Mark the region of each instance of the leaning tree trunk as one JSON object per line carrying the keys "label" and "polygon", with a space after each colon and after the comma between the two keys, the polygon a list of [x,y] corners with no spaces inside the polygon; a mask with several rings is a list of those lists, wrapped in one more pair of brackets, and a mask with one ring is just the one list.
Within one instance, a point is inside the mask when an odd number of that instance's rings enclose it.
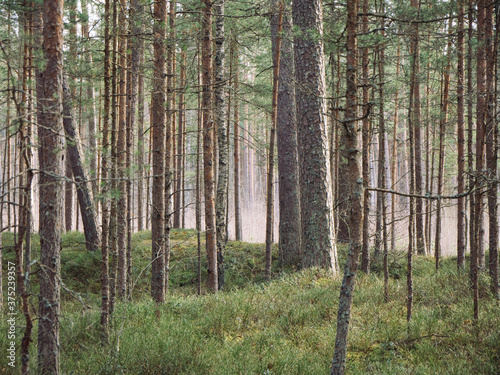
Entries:
{"label": "leaning tree trunk", "polygon": [[63,122],[66,139],[67,149],[66,153],[69,158],[73,176],[76,184],[78,200],[84,228],[86,247],[88,251],[95,251],[99,249],[100,245],[100,235],[97,222],[97,216],[92,195],[88,185],[88,179],[83,166],[83,158],[82,153],[79,148],[79,139],[71,111],[71,102],[70,91],[65,81],[63,83]]}
{"label": "leaning tree trunk", "polygon": [[44,219],[40,221],[39,233],[40,237],[40,284],[38,338],[38,373],[44,375],[48,374],[57,375],[60,371],[60,353],[59,330],[60,302],[60,287],[61,283],[60,270],[60,262],[62,219],[63,185],[59,176],[63,175],[63,140],[61,136],[63,131],[62,116],[62,99],[63,35],[63,1],[44,0],[43,9],[44,26],[43,31],[43,50],[46,63],[44,71],[37,77],[40,81],[37,85],[38,102],[40,107],[38,120],[39,158],[39,167],[40,171],[39,190],[40,197],[39,212]]}
{"label": "leaning tree trunk", "polygon": [[348,200],[350,207],[350,213],[348,217],[348,223],[350,236],[349,249],[344,271],[344,275],[340,293],[337,320],[337,329],[334,354],[331,369],[331,375],[345,375],[347,350],[347,343],[356,272],[358,267],[358,260],[362,247],[363,199],[364,195],[364,188],[362,175],[361,144],[359,137],[360,132],[357,111],[357,39],[358,1],[354,0],[347,3],[347,57],[346,90],[345,132],[344,136],[348,162],[348,189],[349,193]]}

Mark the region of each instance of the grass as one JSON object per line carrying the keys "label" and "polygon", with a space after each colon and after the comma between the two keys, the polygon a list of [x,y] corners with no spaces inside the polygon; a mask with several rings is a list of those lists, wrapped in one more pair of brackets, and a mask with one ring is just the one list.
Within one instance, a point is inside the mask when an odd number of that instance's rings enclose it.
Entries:
{"label": "grass", "polygon": [[[99,279],[100,255],[85,252],[82,233],[69,233],[63,237],[62,268],[63,282],[73,293],[63,290],[61,325],[61,367],[64,374],[327,374],[333,354],[339,291],[341,278],[318,268],[297,272],[280,272],[275,264],[273,282],[263,282],[264,245],[235,242],[228,243],[226,258],[226,291],[215,295],[196,296],[196,267],[197,261],[196,232],[188,230],[179,230],[172,233],[171,282],[167,302],[161,306],[154,305],[149,296],[150,232],[140,232],[133,236],[133,271],[135,283],[132,302],[118,302],[112,321],[109,344],[105,346],[100,345]],[[498,374],[500,367],[500,307],[488,292],[488,275],[481,275],[480,319],[477,328],[471,323],[472,307],[467,271],[457,272],[455,258],[443,258],[440,271],[436,272],[432,258],[416,257],[414,265],[414,310],[412,323],[406,324],[406,260],[399,254],[391,254],[390,302],[383,303],[383,274],[358,275],[351,320],[347,365],[349,374]],[[0,323],[0,347],[6,347],[7,325],[5,315]],[[13,259],[13,252],[8,245],[12,238],[6,235],[4,260]],[[32,369],[36,368],[36,328],[35,324],[31,360]],[[0,355],[0,373],[8,371],[6,355]],[[22,318],[17,323],[17,346],[23,333]],[[341,261],[345,255],[345,247],[339,246]],[[36,295],[36,274],[32,281]],[[37,300],[32,298],[35,309]]]}

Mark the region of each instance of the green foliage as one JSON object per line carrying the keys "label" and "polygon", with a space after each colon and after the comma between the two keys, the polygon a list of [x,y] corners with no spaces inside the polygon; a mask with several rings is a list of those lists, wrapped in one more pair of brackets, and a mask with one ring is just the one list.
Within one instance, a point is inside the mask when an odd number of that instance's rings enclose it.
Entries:
{"label": "green foliage", "polygon": [[[74,232],[63,235],[62,278],[67,288],[63,290],[61,325],[62,372],[78,374],[323,374],[328,372],[334,347],[336,318],[341,277],[319,268],[281,274],[274,268],[275,281],[263,283],[264,245],[229,241],[226,256],[226,292],[196,296],[197,237],[194,230],[173,230],[172,235],[172,252],[170,287],[167,302],[161,306],[154,304],[149,297],[150,231],[139,232],[133,236],[133,271],[135,284],[132,303],[119,302],[112,319],[109,345],[100,346],[99,304],[100,252],[90,253],[85,250],[83,234]],[[406,322],[405,257],[397,253],[389,256],[391,268],[390,301],[384,304],[383,279],[376,262],[371,275],[358,274],[351,319],[348,354],[348,369],[350,374],[496,374],[500,364],[500,307],[489,293],[487,274],[480,277],[481,296],[480,319],[476,329],[472,323],[472,307],[467,272],[456,270],[456,258],[443,258],[439,273],[435,272],[433,258],[417,257],[414,263],[414,315],[409,326]],[[13,238],[12,234],[3,234],[5,260],[14,254],[10,249]],[[31,358],[32,369],[36,368],[36,323]],[[19,347],[23,323],[19,314],[16,335]],[[6,333],[7,319],[0,319],[0,330]],[[339,246],[339,256],[345,260],[346,246]],[[0,359],[0,371],[8,366],[3,355]],[[34,238],[34,259],[38,256],[38,241]],[[6,336],[0,335],[0,346],[4,347]]]}

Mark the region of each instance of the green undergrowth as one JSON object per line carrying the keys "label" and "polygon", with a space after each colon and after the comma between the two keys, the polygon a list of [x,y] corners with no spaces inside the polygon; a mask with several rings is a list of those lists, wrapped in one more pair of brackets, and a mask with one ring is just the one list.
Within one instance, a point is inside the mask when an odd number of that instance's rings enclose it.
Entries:
{"label": "green undergrowth", "polygon": [[[337,275],[319,269],[279,272],[275,260],[273,281],[265,283],[263,279],[265,245],[229,241],[226,254],[226,290],[216,295],[196,295],[197,265],[197,236],[193,230],[177,230],[172,233],[172,245],[170,288],[166,303],[158,307],[149,297],[151,243],[149,231],[133,235],[133,271],[134,287],[131,301],[118,303],[112,319],[108,345],[101,345],[99,301],[100,253],[87,253],[84,249],[83,235],[73,232],[63,236],[62,277],[64,284],[61,323],[61,366],[63,374],[328,374],[334,348],[338,302],[342,272]],[[406,322],[406,260],[402,254],[394,253],[389,256],[390,271],[389,302],[384,302],[382,268],[374,260],[371,275],[358,275],[351,316],[347,365],[349,374],[498,374],[500,367],[500,308],[489,292],[487,275],[480,275],[480,318],[476,327],[472,321],[472,306],[467,271],[457,271],[455,257],[444,258],[437,273],[433,258],[416,257],[414,261],[414,308],[411,324]],[[5,315],[0,323],[0,348],[6,347],[7,322]],[[36,368],[36,323],[33,335],[31,362],[32,369]],[[19,315],[17,326],[17,347],[23,334],[22,320]],[[14,257],[5,236],[4,260]],[[6,355],[0,356],[0,372],[8,371]],[[346,247],[338,246],[342,265]],[[205,252],[202,248],[202,270],[206,269]],[[33,258],[37,259],[36,247]],[[36,273],[33,282],[36,286]]]}

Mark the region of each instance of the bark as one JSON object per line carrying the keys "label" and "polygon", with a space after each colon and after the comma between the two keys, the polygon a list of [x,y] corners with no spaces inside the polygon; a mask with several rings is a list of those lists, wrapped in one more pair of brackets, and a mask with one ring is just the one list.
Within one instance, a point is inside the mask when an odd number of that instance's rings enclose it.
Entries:
{"label": "bark", "polygon": [[497,73],[495,61],[497,54],[497,47],[499,30],[497,28],[493,38],[493,24],[492,15],[496,14],[496,26],[498,26],[498,9],[494,9],[493,3],[488,2],[486,12],[486,57],[487,107],[485,128],[486,138],[486,158],[488,190],[487,192],[489,227],[489,272],[491,280],[491,290],[496,299],[500,299],[498,276],[498,209],[497,204],[498,184],[497,180],[498,160],[498,127],[495,122],[495,113]]}
{"label": "bark", "polygon": [[227,192],[229,172],[229,147],[227,140],[228,125],[226,121],[226,98],[224,76],[224,63],[225,59],[224,38],[224,0],[216,0],[215,5],[215,53],[214,70],[215,80],[214,93],[215,99],[214,103],[215,109],[214,123],[217,133],[218,155],[218,165],[216,201],[215,206],[216,214],[216,241],[217,245],[218,289],[222,290],[224,286],[224,261],[225,245],[227,241],[226,225],[227,196]]}
{"label": "bark", "polygon": [[66,151],[67,157],[69,157],[72,170],[72,176],[75,180],[79,205],[83,223],[87,251],[96,251],[100,246],[100,235],[97,222],[97,216],[94,205],[93,197],[89,188],[87,175],[84,169],[82,152],[79,148],[79,138],[72,115],[70,90],[65,81],[63,83],[63,123],[67,146]]}
{"label": "bark", "polygon": [[[266,214],[266,239],[265,268],[265,276],[266,280],[271,280],[272,253],[272,249],[274,226],[274,196],[273,192],[274,186],[274,155],[276,131],[278,104],[279,76],[282,34],[283,26],[283,18],[284,6],[282,2],[273,2],[273,15],[271,21],[272,30],[273,58],[273,81],[271,127],[269,141],[268,165],[267,172],[267,191]],[[274,14],[277,10],[278,14]]]}
{"label": "bark", "polygon": [[[394,102],[394,113],[393,136],[392,154],[391,179],[391,188],[394,189],[396,188],[397,180],[397,170],[396,166],[397,162],[397,152],[398,138],[397,133],[399,117],[399,90],[396,90]],[[396,197],[393,193],[391,196],[391,249],[393,252],[396,248],[396,230],[395,226],[396,222]],[[397,53],[397,61],[400,61],[400,44],[398,40]],[[399,77],[400,69],[400,65],[397,63],[396,70],[396,81]]]}
{"label": "bark", "polygon": [[362,155],[359,124],[357,113],[357,39],[358,1],[354,0],[347,3],[347,57],[346,90],[345,133],[344,137],[347,153],[349,194],[348,199],[350,207],[348,222],[350,236],[349,249],[344,271],[343,281],[341,285],[337,318],[337,328],[334,354],[331,369],[331,375],[345,375],[349,323],[359,255],[361,251],[362,245],[363,204],[364,190],[362,172]]}
{"label": "bark", "polygon": [[184,206],[182,202],[184,195],[183,186],[184,166],[183,162],[185,158],[184,152],[185,136],[184,120],[185,116],[184,108],[185,104],[184,102],[186,85],[186,52],[182,50],[181,55],[180,74],[179,91],[178,114],[177,150],[176,160],[177,158],[176,184],[176,194],[174,194],[175,202],[174,222],[173,227],[175,228],[179,228],[183,227],[182,222],[182,213]]}
{"label": "bark", "polygon": [[242,225],[240,201],[240,137],[239,133],[240,129],[239,120],[239,99],[238,95],[239,83],[238,50],[238,47],[234,38],[231,42],[231,53],[234,66],[234,79],[233,83],[234,97],[234,151],[233,155],[234,157],[234,200],[235,222],[235,241],[242,241]]}
{"label": "bark", "polygon": [[[195,190],[196,198],[195,207],[197,239],[197,287],[198,295],[201,295],[201,188],[200,184],[201,174],[201,147],[202,149],[201,141],[202,123],[201,96],[198,90],[197,97],[198,104],[197,119],[196,151],[196,181]],[[197,50],[198,54],[197,69],[198,86],[201,87],[201,57],[200,48],[198,42]]]}
{"label": "bark", "polygon": [[[88,146],[89,150],[88,154],[89,164],[89,174],[93,197],[96,198],[98,191],[98,180],[97,151],[96,123],[95,118],[95,93],[92,81],[93,77],[89,75],[86,89],[88,102],[86,105],[85,115],[88,125]],[[87,3],[87,0],[81,0],[82,16],[82,37],[85,39],[90,38],[89,31]],[[89,67],[93,66],[93,60],[92,51],[90,48],[84,47],[84,54],[86,62]]]}
{"label": "bark", "polygon": [[[338,266],[336,246],[333,228],[331,180],[326,131],[326,124],[324,116],[326,112],[324,56],[322,38],[323,32],[322,17],[323,19],[322,3],[318,0],[294,0],[292,8],[293,22],[298,32],[294,40],[294,51],[296,66],[295,72],[296,86],[296,99],[300,180],[300,195],[303,257],[302,262],[302,267],[322,266],[336,271]],[[318,38],[310,36],[313,29]]]}
{"label": "bark", "polygon": [[120,7],[117,31],[119,36],[118,47],[118,53],[119,57],[118,64],[118,80],[118,121],[117,154],[118,187],[119,195],[117,205],[117,233],[118,259],[117,290],[117,294],[120,299],[126,297],[127,273],[126,240],[127,222],[126,218],[127,214],[126,171],[126,159],[127,149],[126,138],[127,116],[127,98],[126,94],[127,82],[127,70],[128,66],[127,51],[128,44],[127,35],[127,21],[125,12],[127,8],[126,0],[120,0]]}
{"label": "bark", "polygon": [[478,321],[479,307],[478,273],[484,263],[481,261],[482,255],[482,237],[481,233],[483,230],[483,196],[481,176],[484,166],[485,126],[485,113],[487,109],[486,75],[486,39],[485,35],[486,29],[486,0],[479,0],[477,4],[477,38],[478,42],[477,53],[477,90],[476,113],[477,120],[476,129],[476,164],[475,168],[477,189],[475,195],[475,202],[474,217],[470,217],[474,222],[475,231],[474,234],[474,246],[471,250],[471,277],[473,293],[474,311],[474,321],[476,325]]}
{"label": "bark", "polygon": [[101,177],[102,184],[101,187],[101,207],[102,211],[101,216],[102,233],[101,244],[101,316],[100,320],[101,328],[101,341],[103,345],[107,344],[108,340],[109,308],[109,271],[108,267],[109,259],[109,249],[108,245],[109,237],[109,199],[107,198],[108,188],[108,163],[110,147],[109,142],[110,99],[110,19],[111,15],[110,10],[110,0],[105,0],[104,21],[104,92],[102,138]]}
{"label": "bark", "polygon": [[60,151],[63,147],[63,138],[59,135],[63,133],[62,112],[63,22],[63,2],[45,0],[43,6],[43,50],[46,63],[45,69],[38,77],[37,89],[39,109],[38,123],[39,155],[39,166],[40,170],[39,191],[40,196],[39,213],[45,219],[40,221],[39,233],[40,237],[40,270],[39,274],[40,282],[38,340],[38,373],[43,374],[59,374],[60,364],[59,324],[60,306],[60,261],[62,218],[63,186],[60,177],[63,173],[63,155]]}
{"label": "bark", "polygon": [[214,126],[212,110],[212,14],[213,7],[211,0],[204,0],[204,6],[202,14],[202,29],[203,33],[202,46],[202,84],[203,88],[202,103],[203,120],[204,176],[205,208],[206,244],[206,248],[208,264],[208,279],[207,287],[213,292],[217,292],[218,288],[218,274],[217,259],[215,209],[215,202],[214,151]]}
{"label": "bark", "polygon": [[[385,190],[386,184],[387,167],[386,164],[386,138],[384,104],[384,46],[382,45],[378,51],[379,55],[378,67],[379,79],[379,131],[378,136],[379,140],[378,151],[378,187]],[[377,192],[376,232],[375,245],[375,255],[379,252],[387,236],[387,229],[384,225],[383,221],[386,209],[386,194],[382,192]],[[386,263],[387,255],[384,250],[384,271],[386,268]],[[382,23],[381,29],[383,30],[384,26]],[[382,31],[382,37],[384,36],[384,32]]]}
{"label": "bark", "polygon": [[166,37],[165,20],[167,12],[167,7],[166,0],[159,0],[154,5],[153,43],[154,53],[154,58],[153,89],[151,97],[151,117],[152,122],[151,126],[152,136],[152,158],[153,172],[152,195],[151,221],[152,225],[152,284],[151,291],[154,301],[159,304],[165,302],[165,271],[164,242],[164,226],[165,198],[164,194],[165,184],[165,82],[165,41]]}
{"label": "bark", "polygon": [[[293,50],[291,28],[291,18],[286,12],[283,16],[283,37],[281,43],[281,53],[279,63],[279,70],[276,124],[278,157],[279,197],[279,247],[283,266],[300,266],[301,252],[301,243],[299,179],[298,153],[297,146],[297,127],[295,102],[294,69]],[[271,20],[271,27],[273,46],[274,51],[278,35],[277,15],[274,15]]]}
{"label": "bark", "polygon": [[[64,212],[65,222],[65,231],[68,232],[72,231],[74,203],[73,200],[73,181],[71,161],[67,150],[66,149],[65,166],[65,208]],[[69,36],[68,40],[69,48],[69,59],[75,61],[77,58],[77,48],[76,43],[77,35],[76,20],[77,4],[76,0],[67,0],[67,6],[69,13]],[[76,98],[76,76],[72,76],[71,95],[72,99]],[[74,230],[78,230],[77,226]]]}
{"label": "bark", "polygon": [[[415,71],[412,87],[413,93],[413,108],[414,146],[414,156],[415,190],[417,194],[421,194],[423,190],[422,155],[422,144],[421,127],[422,129],[420,102],[420,64],[419,29],[418,24],[415,24],[412,43],[413,44],[414,62],[413,68]],[[415,223],[416,225],[416,250],[418,255],[425,255],[425,250],[424,229],[423,222],[424,220],[423,199],[416,199]],[[419,9],[419,5],[418,0],[411,0],[412,7]]]}
{"label": "bark", "polygon": [[[140,69],[138,80],[138,127],[137,131],[138,135],[138,145],[137,172],[138,176],[137,193],[137,230],[142,231],[145,229],[143,212],[144,213],[143,203],[144,199],[144,187],[145,171],[144,173],[145,153],[144,120],[144,76],[141,68]],[[141,67],[144,62],[144,43],[141,37],[140,42],[140,61],[139,66]],[[147,189],[145,193],[149,195],[149,191]]]}
{"label": "bark", "polygon": [[[446,131],[449,97],[450,74],[451,62],[450,52],[448,54],[448,61],[444,72],[443,81],[443,88],[441,108],[441,116],[439,124],[439,158],[437,192],[438,195],[442,195],[443,191],[444,167],[444,161],[445,157],[444,146]],[[436,221],[435,244],[435,265],[437,270],[439,267],[439,261],[441,254],[441,243],[440,239],[441,235],[441,200],[438,198],[436,208]],[[447,50],[451,51],[451,22],[450,20],[449,31],[449,37]]]}
{"label": "bark", "polygon": [[[457,192],[459,194],[464,193],[465,187],[465,133],[464,110],[464,19],[464,0],[459,0],[458,5],[457,43],[457,135],[458,143],[457,148],[458,163],[457,183],[458,181]],[[462,270],[465,266],[465,252],[466,248],[465,235],[465,198],[460,198],[457,202],[457,268]]]}
{"label": "bark", "polygon": [[[369,235],[369,224],[370,198],[370,194],[369,190],[365,190],[363,209],[363,240],[361,260],[361,270],[366,273],[370,273],[370,261],[369,248],[370,244]],[[370,185],[370,170],[369,166],[370,146],[370,120],[367,115],[362,121],[362,145],[363,149],[362,156],[362,172],[365,189]],[[362,51],[362,77],[363,83],[362,96],[364,105],[368,105],[369,99],[369,69],[369,59],[368,54],[369,50],[369,46],[363,46]],[[368,22],[369,0],[363,0],[363,6],[362,29],[363,34],[367,34],[369,25]]]}

